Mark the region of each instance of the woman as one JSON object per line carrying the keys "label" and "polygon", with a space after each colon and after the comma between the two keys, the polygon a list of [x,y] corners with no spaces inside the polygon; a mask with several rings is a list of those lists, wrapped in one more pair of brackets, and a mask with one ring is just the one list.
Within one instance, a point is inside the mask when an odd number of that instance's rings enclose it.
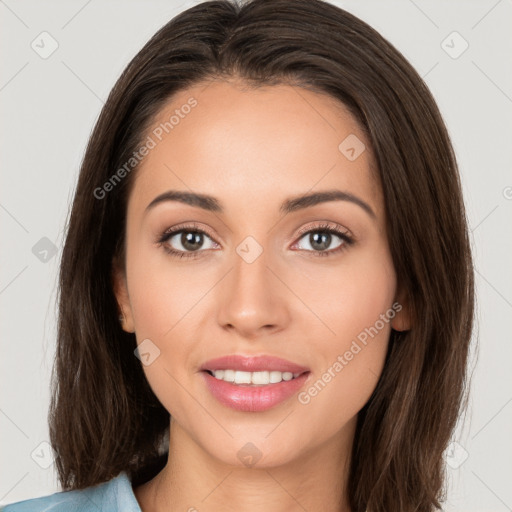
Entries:
{"label": "woman", "polygon": [[441,508],[445,488],[443,455],[465,402],[466,366],[473,321],[473,269],[459,175],[447,131],[428,88],[404,57],[365,22],[321,0],[252,0],[241,5],[223,0],[200,3],[177,16],[161,29],[134,58],[113,88],[88,144],[73,203],[61,265],[57,351],[49,425],[62,492],[8,506],[4,510],[114,510],[151,512],[165,510],[235,510],[429,511]]}

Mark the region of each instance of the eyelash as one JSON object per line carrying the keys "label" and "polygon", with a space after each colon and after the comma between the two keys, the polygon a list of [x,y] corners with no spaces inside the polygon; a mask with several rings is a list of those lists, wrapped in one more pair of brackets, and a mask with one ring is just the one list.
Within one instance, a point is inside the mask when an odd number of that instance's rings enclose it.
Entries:
{"label": "eyelash", "polygon": [[[202,233],[213,239],[213,237],[206,231],[200,228],[195,223],[187,225],[182,225],[165,230],[158,238],[156,242],[158,246],[162,246],[165,251],[173,257],[184,258],[197,258],[202,251],[181,251],[173,249],[164,243],[177,233],[186,232]],[[341,238],[343,242],[340,246],[335,249],[327,251],[317,251],[311,250],[305,251],[312,253],[316,256],[322,257],[331,256],[339,253],[346,249],[354,243],[354,239],[350,236],[345,231],[338,227],[333,227],[328,224],[322,224],[311,228],[304,228],[299,231],[298,236],[298,241],[307,234],[319,232],[334,234]]]}

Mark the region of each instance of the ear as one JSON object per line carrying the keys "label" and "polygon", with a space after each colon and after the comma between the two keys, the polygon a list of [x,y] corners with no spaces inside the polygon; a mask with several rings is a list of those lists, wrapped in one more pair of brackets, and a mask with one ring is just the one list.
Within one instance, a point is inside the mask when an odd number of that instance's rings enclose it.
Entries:
{"label": "ear", "polygon": [[396,313],[394,317],[391,321],[391,326],[393,330],[398,331],[406,331],[411,329],[411,318],[409,301],[407,299],[406,294],[404,289],[400,287],[396,295],[393,308]]}
{"label": "ear", "polygon": [[112,264],[112,283],[113,289],[119,308],[119,320],[123,330],[130,333],[134,333],[135,329],[132,311],[128,293],[126,278],[126,274],[122,265],[117,258],[114,258]]}

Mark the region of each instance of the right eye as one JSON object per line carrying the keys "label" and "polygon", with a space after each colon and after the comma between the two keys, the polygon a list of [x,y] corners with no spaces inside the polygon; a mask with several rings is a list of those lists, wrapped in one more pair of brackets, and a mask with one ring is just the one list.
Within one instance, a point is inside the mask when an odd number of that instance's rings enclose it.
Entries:
{"label": "right eye", "polygon": [[214,246],[205,248],[207,249],[215,248],[218,244],[212,240],[208,233],[195,226],[181,226],[170,228],[163,232],[157,241],[159,245],[163,246],[164,250],[173,256],[181,258],[186,257],[197,257],[201,251],[205,242],[206,236]]}

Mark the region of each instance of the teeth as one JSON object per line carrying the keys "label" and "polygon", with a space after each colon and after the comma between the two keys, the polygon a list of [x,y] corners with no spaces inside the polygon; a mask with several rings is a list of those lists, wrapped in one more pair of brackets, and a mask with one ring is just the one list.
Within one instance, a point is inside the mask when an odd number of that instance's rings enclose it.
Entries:
{"label": "teeth", "polygon": [[273,371],[268,371],[250,372],[227,369],[225,370],[217,370],[213,371],[214,377],[220,380],[232,383],[239,384],[266,385],[274,383],[278,383],[283,380],[288,381],[299,376],[300,373]]}

